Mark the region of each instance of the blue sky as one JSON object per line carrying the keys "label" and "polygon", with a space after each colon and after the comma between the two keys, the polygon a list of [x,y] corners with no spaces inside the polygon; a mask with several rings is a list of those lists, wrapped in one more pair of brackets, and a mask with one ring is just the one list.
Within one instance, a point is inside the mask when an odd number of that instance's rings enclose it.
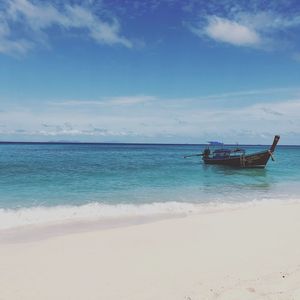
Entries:
{"label": "blue sky", "polygon": [[216,138],[229,143],[270,143],[274,134],[281,134],[283,144],[300,144],[300,4],[298,0],[258,1],[147,0],[131,1],[95,0],[77,1],[47,0],[43,1],[27,0],[1,0],[0,8],[0,140],[39,141],[69,140],[74,141],[112,142],[202,143]]}

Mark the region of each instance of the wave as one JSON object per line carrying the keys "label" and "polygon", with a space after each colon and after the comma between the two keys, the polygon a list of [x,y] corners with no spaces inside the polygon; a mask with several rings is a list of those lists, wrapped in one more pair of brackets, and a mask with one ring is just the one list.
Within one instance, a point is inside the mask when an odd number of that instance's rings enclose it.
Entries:
{"label": "wave", "polygon": [[[62,223],[68,221],[93,221],[100,220],[136,217],[167,216],[185,215],[190,214],[212,212],[229,209],[236,209],[238,208],[252,206],[258,203],[270,202],[270,198],[266,200],[257,200],[241,203],[217,203],[212,202],[199,204],[200,203],[176,202],[156,202],[148,204],[117,204],[113,205],[97,203],[91,203],[79,206],[73,206],[37,207],[13,209],[0,209],[0,229],[6,229],[31,225],[44,225]],[[280,201],[277,198],[272,201]]]}

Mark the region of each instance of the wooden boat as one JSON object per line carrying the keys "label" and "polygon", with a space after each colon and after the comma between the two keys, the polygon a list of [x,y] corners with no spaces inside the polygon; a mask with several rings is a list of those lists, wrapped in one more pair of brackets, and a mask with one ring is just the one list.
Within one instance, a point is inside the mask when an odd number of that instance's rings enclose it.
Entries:
{"label": "wooden boat", "polygon": [[[274,138],[272,146],[270,148],[263,151],[250,154],[246,154],[245,150],[240,148],[230,149],[225,149],[223,148],[211,151],[209,145],[201,154],[191,155],[189,156],[201,156],[205,164],[209,164],[220,165],[243,168],[264,168],[270,158],[274,160],[273,154],[275,150],[277,144],[280,138],[277,134]],[[184,157],[189,157],[188,155]]]}

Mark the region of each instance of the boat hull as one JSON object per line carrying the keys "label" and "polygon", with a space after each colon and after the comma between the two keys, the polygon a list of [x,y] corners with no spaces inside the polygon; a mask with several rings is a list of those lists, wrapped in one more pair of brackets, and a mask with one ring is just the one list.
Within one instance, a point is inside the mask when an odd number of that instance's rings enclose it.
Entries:
{"label": "boat hull", "polygon": [[271,152],[268,150],[265,151],[251,154],[247,155],[238,156],[225,158],[215,158],[203,157],[203,160],[205,164],[218,165],[220,165],[243,168],[264,168],[266,165],[268,161],[271,156]]}

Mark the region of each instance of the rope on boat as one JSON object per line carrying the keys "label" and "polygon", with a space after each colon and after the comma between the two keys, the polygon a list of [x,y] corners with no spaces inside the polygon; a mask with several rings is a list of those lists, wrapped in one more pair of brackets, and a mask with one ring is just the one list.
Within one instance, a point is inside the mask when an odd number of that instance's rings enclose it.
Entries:
{"label": "rope on boat", "polygon": [[272,151],[268,150],[268,152],[273,162],[274,161],[275,161]]}

